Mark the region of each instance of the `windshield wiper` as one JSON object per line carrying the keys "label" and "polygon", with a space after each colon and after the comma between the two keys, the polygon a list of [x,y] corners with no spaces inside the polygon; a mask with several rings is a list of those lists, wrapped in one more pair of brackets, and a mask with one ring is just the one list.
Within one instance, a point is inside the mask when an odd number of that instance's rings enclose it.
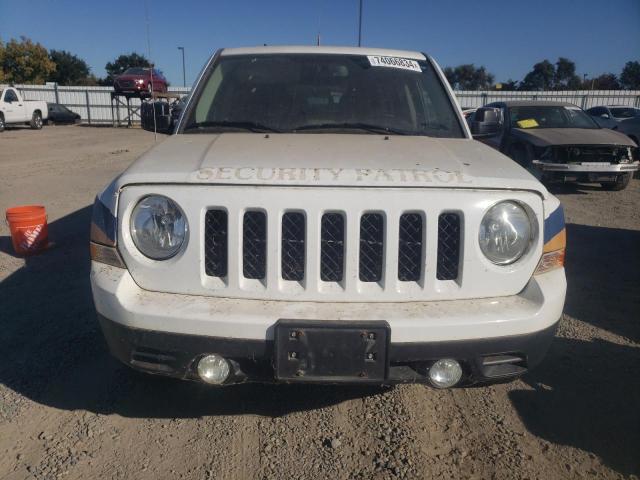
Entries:
{"label": "windshield wiper", "polygon": [[372,133],[381,134],[410,135],[410,133],[405,131],[399,130],[393,128],[365,123],[326,123],[322,124],[311,124],[299,126],[291,129],[295,132],[310,130],[333,129],[339,130],[343,129],[354,130],[360,130]]}
{"label": "windshield wiper", "polygon": [[278,129],[258,123],[250,121],[203,121],[186,126],[184,131],[201,130],[207,130],[218,127],[222,128],[226,128],[246,130],[253,132],[266,132],[281,133]]}

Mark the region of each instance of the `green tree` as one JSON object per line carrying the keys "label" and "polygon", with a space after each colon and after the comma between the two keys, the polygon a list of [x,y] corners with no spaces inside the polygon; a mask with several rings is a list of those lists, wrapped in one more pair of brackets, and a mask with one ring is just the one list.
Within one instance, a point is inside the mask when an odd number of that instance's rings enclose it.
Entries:
{"label": "green tree", "polygon": [[55,63],[49,59],[47,50],[40,43],[35,43],[25,37],[21,37],[20,41],[12,39],[4,46],[1,60],[0,69],[3,73],[4,81],[14,83],[25,83],[40,84],[44,83],[55,69]]}
{"label": "green tree", "polygon": [[555,65],[554,83],[553,87],[557,89],[578,89],[581,85],[581,80],[576,74],[576,67],[574,62],[564,57],[559,57]]}
{"label": "green tree", "polygon": [[114,77],[124,72],[126,69],[136,67],[149,67],[152,65],[145,56],[135,52],[121,55],[112,62],[108,62],[105,67],[107,74],[106,78],[101,83],[108,85],[113,85],[113,77]]}
{"label": "green tree", "polygon": [[640,89],[640,62],[636,61],[628,61],[625,65],[620,76],[620,83],[623,88],[633,90]]}
{"label": "green tree", "polygon": [[4,45],[1,39],[0,40],[0,83],[4,83],[6,82],[4,72],[2,67],[3,63],[4,53],[5,50]]}
{"label": "green tree", "polygon": [[611,73],[604,73],[597,77],[590,79],[586,79],[583,83],[582,88],[588,90],[592,88],[596,90],[616,90],[620,89],[620,83],[616,75]]}
{"label": "green tree", "polygon": [[554,84],[555,73],[555,67],[551,62],[545,59],[541,62],[535,64],[532,71],[527,74],[521,83],[519,89],[522,90],[547,90],[552,88]]}
{"label": "green tree", "polygon": [[445,68],[444,73],[451,85],[458,90],[473,90],[486,89],[490,88],[494,80],[494,75],[488,72],[484,66],[477,67],[473,64],[463,64],[454,68],[450,67]]}
{"label": "green tree", "polygon": [[50,60],[55,63],[56,67],[54,72],[50,75],[49,80],[54,81],[61,85],[77,85],[90,75],[90,69],[86,62],[75,55],[63,50],[51,50],[49,53]]}
{"label": "green tree", "polygon": [[451,67],[447,67],[445,68],[444,68],[443,72],[447,80],[452,87],[453,89],[455,86],[456,80],[455,73],[454,69]]}
{"label": "green tree", "polygon": [[517,89],[518,85],[518,82],[512,79],[508,79],[510,80],[496,84],[494,87],[495,90],[509,91],[513,91]]}

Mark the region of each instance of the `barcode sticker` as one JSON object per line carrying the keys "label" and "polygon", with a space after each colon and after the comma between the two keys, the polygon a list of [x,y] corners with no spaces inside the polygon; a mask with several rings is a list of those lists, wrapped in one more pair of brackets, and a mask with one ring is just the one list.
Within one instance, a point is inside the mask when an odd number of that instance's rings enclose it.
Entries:
{"label": "barcode sticker", "polygon": [[409,59],[397,57],[379,56],[367,56],[371,66],[374,67],[383,67],[398,68],[412,71],[421,72],[421,69],[417,61]]}

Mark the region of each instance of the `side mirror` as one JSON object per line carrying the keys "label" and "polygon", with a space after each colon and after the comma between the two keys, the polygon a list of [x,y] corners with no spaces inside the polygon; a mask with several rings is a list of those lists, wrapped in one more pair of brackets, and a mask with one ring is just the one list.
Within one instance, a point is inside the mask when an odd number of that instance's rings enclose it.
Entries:
{"label": "side mirror", "polygon": [[489,137],[497,135],[502,128],[502,123],[501,112],[499,108],[483,107],[477,110],[474,118],[471,124],[471,132],[474,137]]}
{"label": "side mirror", "polygon": [[171,133],[171,123],[169,102],[160,101],[146,101],[142,102],[140,112],[142,129],[149,131],[156,131],[160,133]]}
{"label": "side mirror", "polygon": [[600,118],[608,119],[610,118],[609,114],[605,113],[604,113],[600,115],[602,117]]}

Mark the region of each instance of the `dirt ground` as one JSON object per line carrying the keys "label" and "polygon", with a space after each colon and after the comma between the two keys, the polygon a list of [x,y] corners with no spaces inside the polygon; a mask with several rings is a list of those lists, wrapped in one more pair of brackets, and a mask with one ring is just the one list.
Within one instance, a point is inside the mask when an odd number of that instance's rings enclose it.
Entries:
{"label": "dirt ground", "polygon": [[634,179],[625,192],[605,192],[592,185],[555,189],[566,209],[568,237],[567,271],[569,291],[560,331],[544,363],[519,381],[490,387],[440,391],[422,386],[403,386],[390,389],[246,385],[219,389],[135,373],[109,357],[95,318],[89,284],[88,232],[92,199],[102,186],[154,143],[152,134],[138,130],[77,127],[8,130],[0,135],[0,210],[24,203],[43,203],[48,209],[53,250],[26,260],[13,256],[7,225],[0,224],[0,479],[106,478],[143,479],[270,479],[469,478],[524,479],[639,478],[640,461],[640,180]]}

